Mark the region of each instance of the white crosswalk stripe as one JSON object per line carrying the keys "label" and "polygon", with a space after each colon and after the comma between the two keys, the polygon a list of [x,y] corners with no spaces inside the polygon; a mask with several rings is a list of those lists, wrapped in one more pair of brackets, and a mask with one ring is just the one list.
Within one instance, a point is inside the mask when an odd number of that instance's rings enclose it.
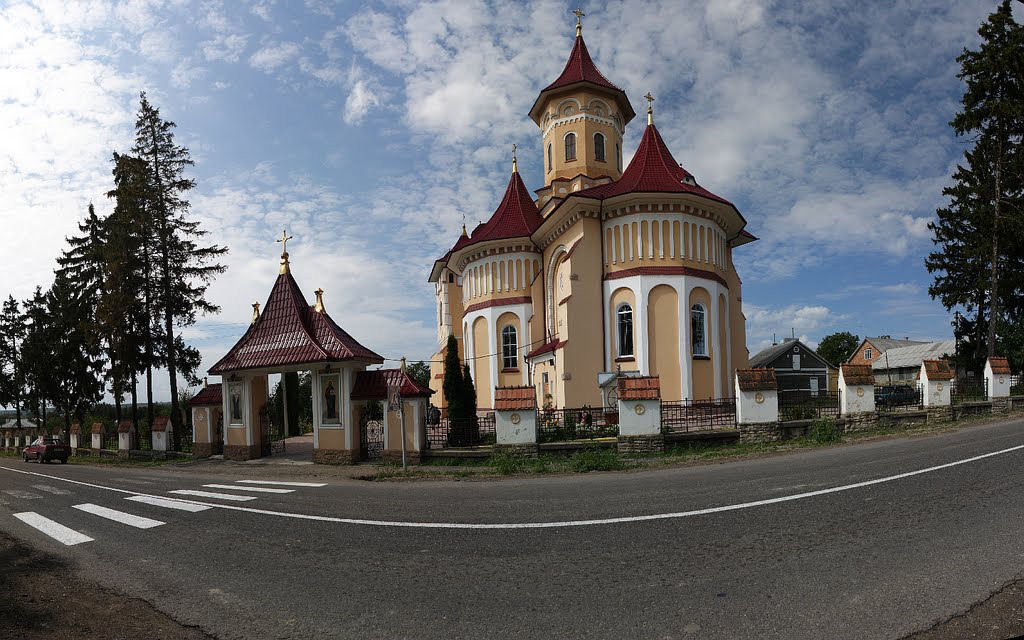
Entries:
{"label": "white crosswalk stripe", "polygon": [[277,486],[309,487],[322,487],[327,486],[326,483],[296,482],[280,481],[247,480],[239,480],[238,483],[245,484],[270,485]]}
{"label": "white crosswalk stripe", "polygon": [[211,507],[199,504],[192,503],[174,499],[149,496],[133,496],[124,498],[129,501],[137,502],[159,507],[190,512],[200,512],[210,509]]}
{"label": "white crosswalk stripe", "polygon": [[137,528],[144,529],[148,529],[166,524],[161,521],[118,511],[90,503],[75,505],[73,508],[101,517]]}
{"label": "white crosswalk stripe", "polygon": [[294,492],[294,489],[285,489],[250,486],[242,486],[223,484],[207,484],[203,487],[210,488],[221,489],[238,490],[255,492],[281,494],[285,494]]}
{"label": "white crosswalk stripe", "polygon": [[245,501],[256,500],[255,496],[231,494],[220,493],[192,490],[173,490],[168,493],[180,495],[185,495],[234,501]]}
{"label": "white crosswalk stripe", "polygon": [[47,485],[31,485],[36,489],[55,495],[72,495],[72,492],[56,487],[51,486]]}
{"label": "white crosswalk stripe", "polygon": [[48,536],[65,545],[70,546],[92,541],[93,538],[65,526],[38,514],[33,512],[26,512],[22,513],[14,514],[14,517],[31,526]]}

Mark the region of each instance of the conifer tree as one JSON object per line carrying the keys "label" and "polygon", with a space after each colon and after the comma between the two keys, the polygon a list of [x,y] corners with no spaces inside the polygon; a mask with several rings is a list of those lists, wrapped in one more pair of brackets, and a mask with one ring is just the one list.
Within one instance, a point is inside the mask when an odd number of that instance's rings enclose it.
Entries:
{"label": "conifer tree", "polygon": [[458,351],[458,344],[454,334],[449,334],[444,359],[444,368],[442,389],[449,418],[453,421],[464,417],[464,412],[462,370]]}
{"label": "conifer tree", "polygon": [[198,352],[181,351],[183,343],[175,334],[175,328],[194,324],[197,314],[217,312],[219,308],[205,299],[206,289],[214,277],[226,269],[216,261],[227,249],[216,245],[203,247],[196,244],[205,234],[198,222],[186,219],[189,203],[185,196],[195,185],[195,180],[184,176],[185,169],[194,164],[187,148],[177,144],[174,139],[175,123],[162,119],[158,109],[150,104],[143,91],[135,128],[136,138],[133,154],[146,162],[149,172],[145,200],[155,237],[155,311],[162,323],[161,347],[163,364],[168,372],[171,400],[171,420],[174,430],[175,447],[179,445],[183,422],[178,399],[178,377],[181,373],[191,382],[198,383],[194,368],[198,363]]}
{"label": "conifer tree", "polygon": [[10,407],[14,406],[16,424],[20,426],[24,392],[24,381],[22,348],[26,330],[26,318],[21,312],[20,306],[13,296],[8,296],[0,312],[0,404]]}
{"label": "conifer tree", "polygon": [[46,299],[41,287],[37,286],[32,297],[23,302],[25,322],[25,335],[22,345],[22,358],[26,405],[30,407],[37,424],[42,427],[46,422],[47,404],[53,397],[52,378],[49,374],[49,368],[54,366],[53,349],[53,327],[49,323]]}

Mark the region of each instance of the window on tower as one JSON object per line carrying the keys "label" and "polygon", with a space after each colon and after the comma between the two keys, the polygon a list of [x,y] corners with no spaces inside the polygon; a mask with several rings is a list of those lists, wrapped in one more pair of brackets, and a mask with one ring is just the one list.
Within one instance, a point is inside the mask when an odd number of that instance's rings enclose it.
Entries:
{"label": "window on tower", "polygon": [[633,345],[633,315],[631,306],[628,304],[622,304],[617,309],[616,314],[616,318],[618,346],[618,357],[624,357],[633,356],[634,352]]}
{"label": "window on tower", "polygon": [[565,138],[565,159],[567,162],[576,160],[576,133],[568,133]]}
{"label": "window on tower", "polygon": [[616,154],[617,168],[618,172],[622,173],[622,160],[620,146],[617,142],[616,147]]}
{"label": "window on tower", "polygon": [[549,172],[553,169],[552,152],[552,145],[553,144],[549,143],[547,149],[547,169]]}
{"label": "window on tower", "polygon": [[605,146],[605,136],[601,133],[594,133],[595,160],[602,162],[606,161]]}
{"label": "window on tower", "polygon": [[703,305],[695,304],[691,308],[691,324],[692,352],[694,356],[706,357],[708,355],[707,348],[707,340],[706,313]]}

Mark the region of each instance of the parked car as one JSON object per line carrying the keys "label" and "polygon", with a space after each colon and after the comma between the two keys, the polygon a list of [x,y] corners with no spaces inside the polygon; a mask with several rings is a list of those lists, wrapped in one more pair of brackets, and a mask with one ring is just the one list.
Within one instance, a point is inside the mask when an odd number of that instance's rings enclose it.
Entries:
{"label": "parked car", "polygon": [[885,385],[877,388],[875,392],[875,401],[876,405],[881,407],[892,406],[902,406],[915,405],[920,403],[920,395],[917,388],[906,385]]}
{"label": "parked car", "polygon": [[44,463],[53,460],[59,460],[63,464],[67,463],[70,452],[70,448],[58,439],[54,438],[44,438],[40,437],[23,450],[23,458],[26,462],[33,459],[40,463]]}

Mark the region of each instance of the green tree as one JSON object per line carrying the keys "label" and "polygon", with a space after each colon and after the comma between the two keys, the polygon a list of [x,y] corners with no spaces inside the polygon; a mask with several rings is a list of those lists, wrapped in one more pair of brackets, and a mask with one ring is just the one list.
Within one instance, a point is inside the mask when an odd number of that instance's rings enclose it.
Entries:
{"label": "green tree", "polygon": [[420,385],[424,387],[429,387],[430,383],[430,365],[422,361],[419,361],[407,366],[406,371],[407,375]]}
{"label": "green tree", "polygon": [[442,391],[446,404],[448,417],[452,420],[462,420],[467,415],[465,411],[464,394],[463,372],[459,356],[458,344],[454,335],[449,335],[445,352]]}
{"label": "green tree", "polygon": [[[944,259],[933,253],[926,264],[930,271],[942,271],[930,293],[944,301],[956,301],[973,314],[974,347],[977,358],[984,342],[984,354],[996,355],[997,328],[1005,317],[1004,311],[1024,306],[1019,300],[1004,301],[1003,273],[1015,273],[1010,263],[1019,262],[1024,212],[1021,207],[1022,139],[1024,135],[1024,84],[1021,72],[1024,67],[1024,28],[1014,20],[1010,0],[1004,0],[979,28],[981,43],[977,50],[965,49],[957,59],[961,67],[958,77],[966,83],[961,110],[950,123],[959,137],[969,136],[976,144],[966,155],[966,166],[959,166],[954,177],[955,184],[943,192],[951,198],[951,207],[938,210],[939,221],[932,226],[936,244],[953,254]],[[958,294],[951,289],[955,280],[969,288]],[[948,219],[954,215],[963,215],[963,223]],[[1014,297],[1023,295],[1017,290]]]}
{"label": "green tree", "polygon": [[463,369],[462,382],[463,386],[462,393],[462,399],[467,417],[471,418],[475,421],[477,410],[477,394],[468,364],[464,364]]}
{"label": "green tree", "polygon": [[182,417],[178,400],[178,375],[182,375],[191,383],[198,384],[194,369],[184,365],[199,364],[199,354],[194,348],[186,346],[175,333],[175,328],[193,325],[198,314],[216,313],[220,308],[206,300],[205,295],[210,282],[227,268],[217,261],[228,249],[214,245],[204,247],[198,244],[206,233],[197,222],[186,217],[190,205],[185,196],[195,185],[195,180],[184,175],[184,170],[194,164],[187,148],[177,144],[174,139],[175,123],[161,118],[159,110],[150,104],[143,91],[135,129],[136,138],[132,153],[147,162],[149,179],[145,193],[146,208],[155,234],[155,313],[162,322],[161,348],[163,364],[168,372],[171,400],[171,422],[174,428],[175,448],[180,444]]}
{"label": "green tree", "polygon": [[846,362],[855,351],[860,343],[859,337],[849,332],[837,332],[826,336],[821,340],[816,351],[820,356],[833,365],[838,366]]}
{"label": "green tree", "polygon": [[25,384],[22,357],[22,347],[27,328],[26,323],[27,319],[21,311],[20,304],[10,295],[0,311],[0,404],[14,408],[16,424],[20,426]]}
{"label": "green tree", "polygon": [[42,425],[46,423],[47,403],[53,399],[53,379],[49,374],[50,368],[54,366],[53,333],[55,328],[50,324],[45,295],[38,285],[31,298],[23,302],[24,315],[26,322],[21,354],[23,375],[25,386],[25,403],[31,410],[37,424]]}

